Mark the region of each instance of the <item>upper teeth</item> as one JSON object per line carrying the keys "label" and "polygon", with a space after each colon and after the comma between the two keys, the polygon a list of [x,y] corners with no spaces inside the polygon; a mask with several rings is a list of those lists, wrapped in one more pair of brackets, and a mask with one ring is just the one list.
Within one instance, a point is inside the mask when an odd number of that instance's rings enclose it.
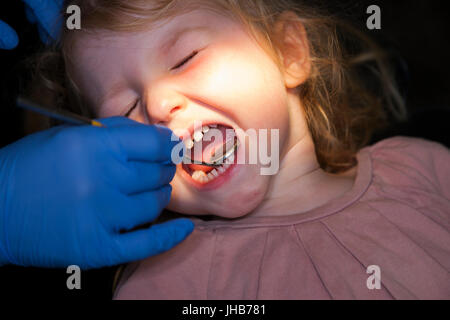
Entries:
{"label": "upper teeth", "polygon": [[193,139],[186,139],[185,144],[187,149],[191,149],[193,147],[194,143],[192,140]]}
{"label": "upper teeth", "polygon": [[185,140],[185,144],[187,149],[191,149],[194,145],[194,141],[197,142],[201,141],[203,139],[204,133],[206,133],[209,131],[210,127],[215,127],[218,125],[209,125],[211,126],[204,125],[206,126],[202,126],[202,128],[195,131],[193,135],[193,139],[190,137]]}
{"label": "upper teeth", "polygon": [[195,131],[194,134],[194,139],[197,143],[198,142],[201,140],[202,140],[203,136],[203,133],[200,131]]}

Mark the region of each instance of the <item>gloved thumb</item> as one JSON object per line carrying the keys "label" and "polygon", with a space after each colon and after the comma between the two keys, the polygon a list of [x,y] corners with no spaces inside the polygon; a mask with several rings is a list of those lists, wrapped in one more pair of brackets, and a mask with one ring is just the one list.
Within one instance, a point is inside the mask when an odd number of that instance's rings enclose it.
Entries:
{"label": "gloved thumb", "polygon": [[194,225],[189,219],[181,218],[154,225],[147,229],[143,229],[123,234],[117,236],[117,241],[120,257],[122,261],[118,261],[121,263],[144,259],[150,256],[156,255],[172,248],[185,239],[194,229]]}

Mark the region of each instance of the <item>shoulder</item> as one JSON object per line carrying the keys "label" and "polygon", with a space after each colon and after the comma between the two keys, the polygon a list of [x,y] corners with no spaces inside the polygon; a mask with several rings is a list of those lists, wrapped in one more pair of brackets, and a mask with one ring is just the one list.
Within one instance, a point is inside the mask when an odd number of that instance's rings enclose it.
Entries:
{"label": "shoulder", "polygon": [[372,150],[376,150],[389,148],[415,150],[434,149],[448,152],[448,148],[441,144],[437,142],[416,137],[398,136],[388,138],[380,141],[374,144],[370,147]]}
{"label": "shoulder", "polygon": [[450,196],[450,150],[442,144],[420,138],[398,136],[383,140],[369,147],[365,148],[370,154],[372,161],[374,175],[379,175],[396,184],[410,184],[425,186],[436,191]]}

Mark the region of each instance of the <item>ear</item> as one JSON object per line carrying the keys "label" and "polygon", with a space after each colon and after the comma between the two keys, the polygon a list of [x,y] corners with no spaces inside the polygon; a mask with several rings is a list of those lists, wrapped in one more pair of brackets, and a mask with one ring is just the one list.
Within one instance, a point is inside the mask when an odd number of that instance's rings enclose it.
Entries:
{"label": "ear", "polygon": [[283,62],[285,83],[287,88],[294,88],[305,82],[309,76],[311,67],[308,41],[306,31],[303,25],[296,14],[291,11],[284,11],[278,18],[275,24],[275,33],[277,49],[281,55],[281,61]]}

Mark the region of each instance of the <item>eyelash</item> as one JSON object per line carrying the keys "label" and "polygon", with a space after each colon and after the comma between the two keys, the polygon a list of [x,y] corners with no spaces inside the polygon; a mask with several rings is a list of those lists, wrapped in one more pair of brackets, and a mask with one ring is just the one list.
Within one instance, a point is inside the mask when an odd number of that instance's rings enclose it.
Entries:
{"label": "eyelash", "polygon": [[[179,68],[185,64],[193,58],[198,54],[198,51],[193,51],[190,55],[185,58],[175,66],[169,70],[179,69],[177,68]],[[129,116],[133,110],[137,107],[139,100],[137,100],[131,108],[125,113],[124,117],[129,117]]]}
{"label": "eyelash", "polygon": [[124,114],[124,117],[129,117],[129,116],[133,110],[137,107],[139,100],[136,100],[136,101],[132,107]]}
{"label": "eyelash", "polygon": [[190,60],[195,57],[198,53],[198,51],[193,51],[190,55],[183,59],[182,61],[172,68],[170,70],[178,69],[179,68],[185,64]]}

